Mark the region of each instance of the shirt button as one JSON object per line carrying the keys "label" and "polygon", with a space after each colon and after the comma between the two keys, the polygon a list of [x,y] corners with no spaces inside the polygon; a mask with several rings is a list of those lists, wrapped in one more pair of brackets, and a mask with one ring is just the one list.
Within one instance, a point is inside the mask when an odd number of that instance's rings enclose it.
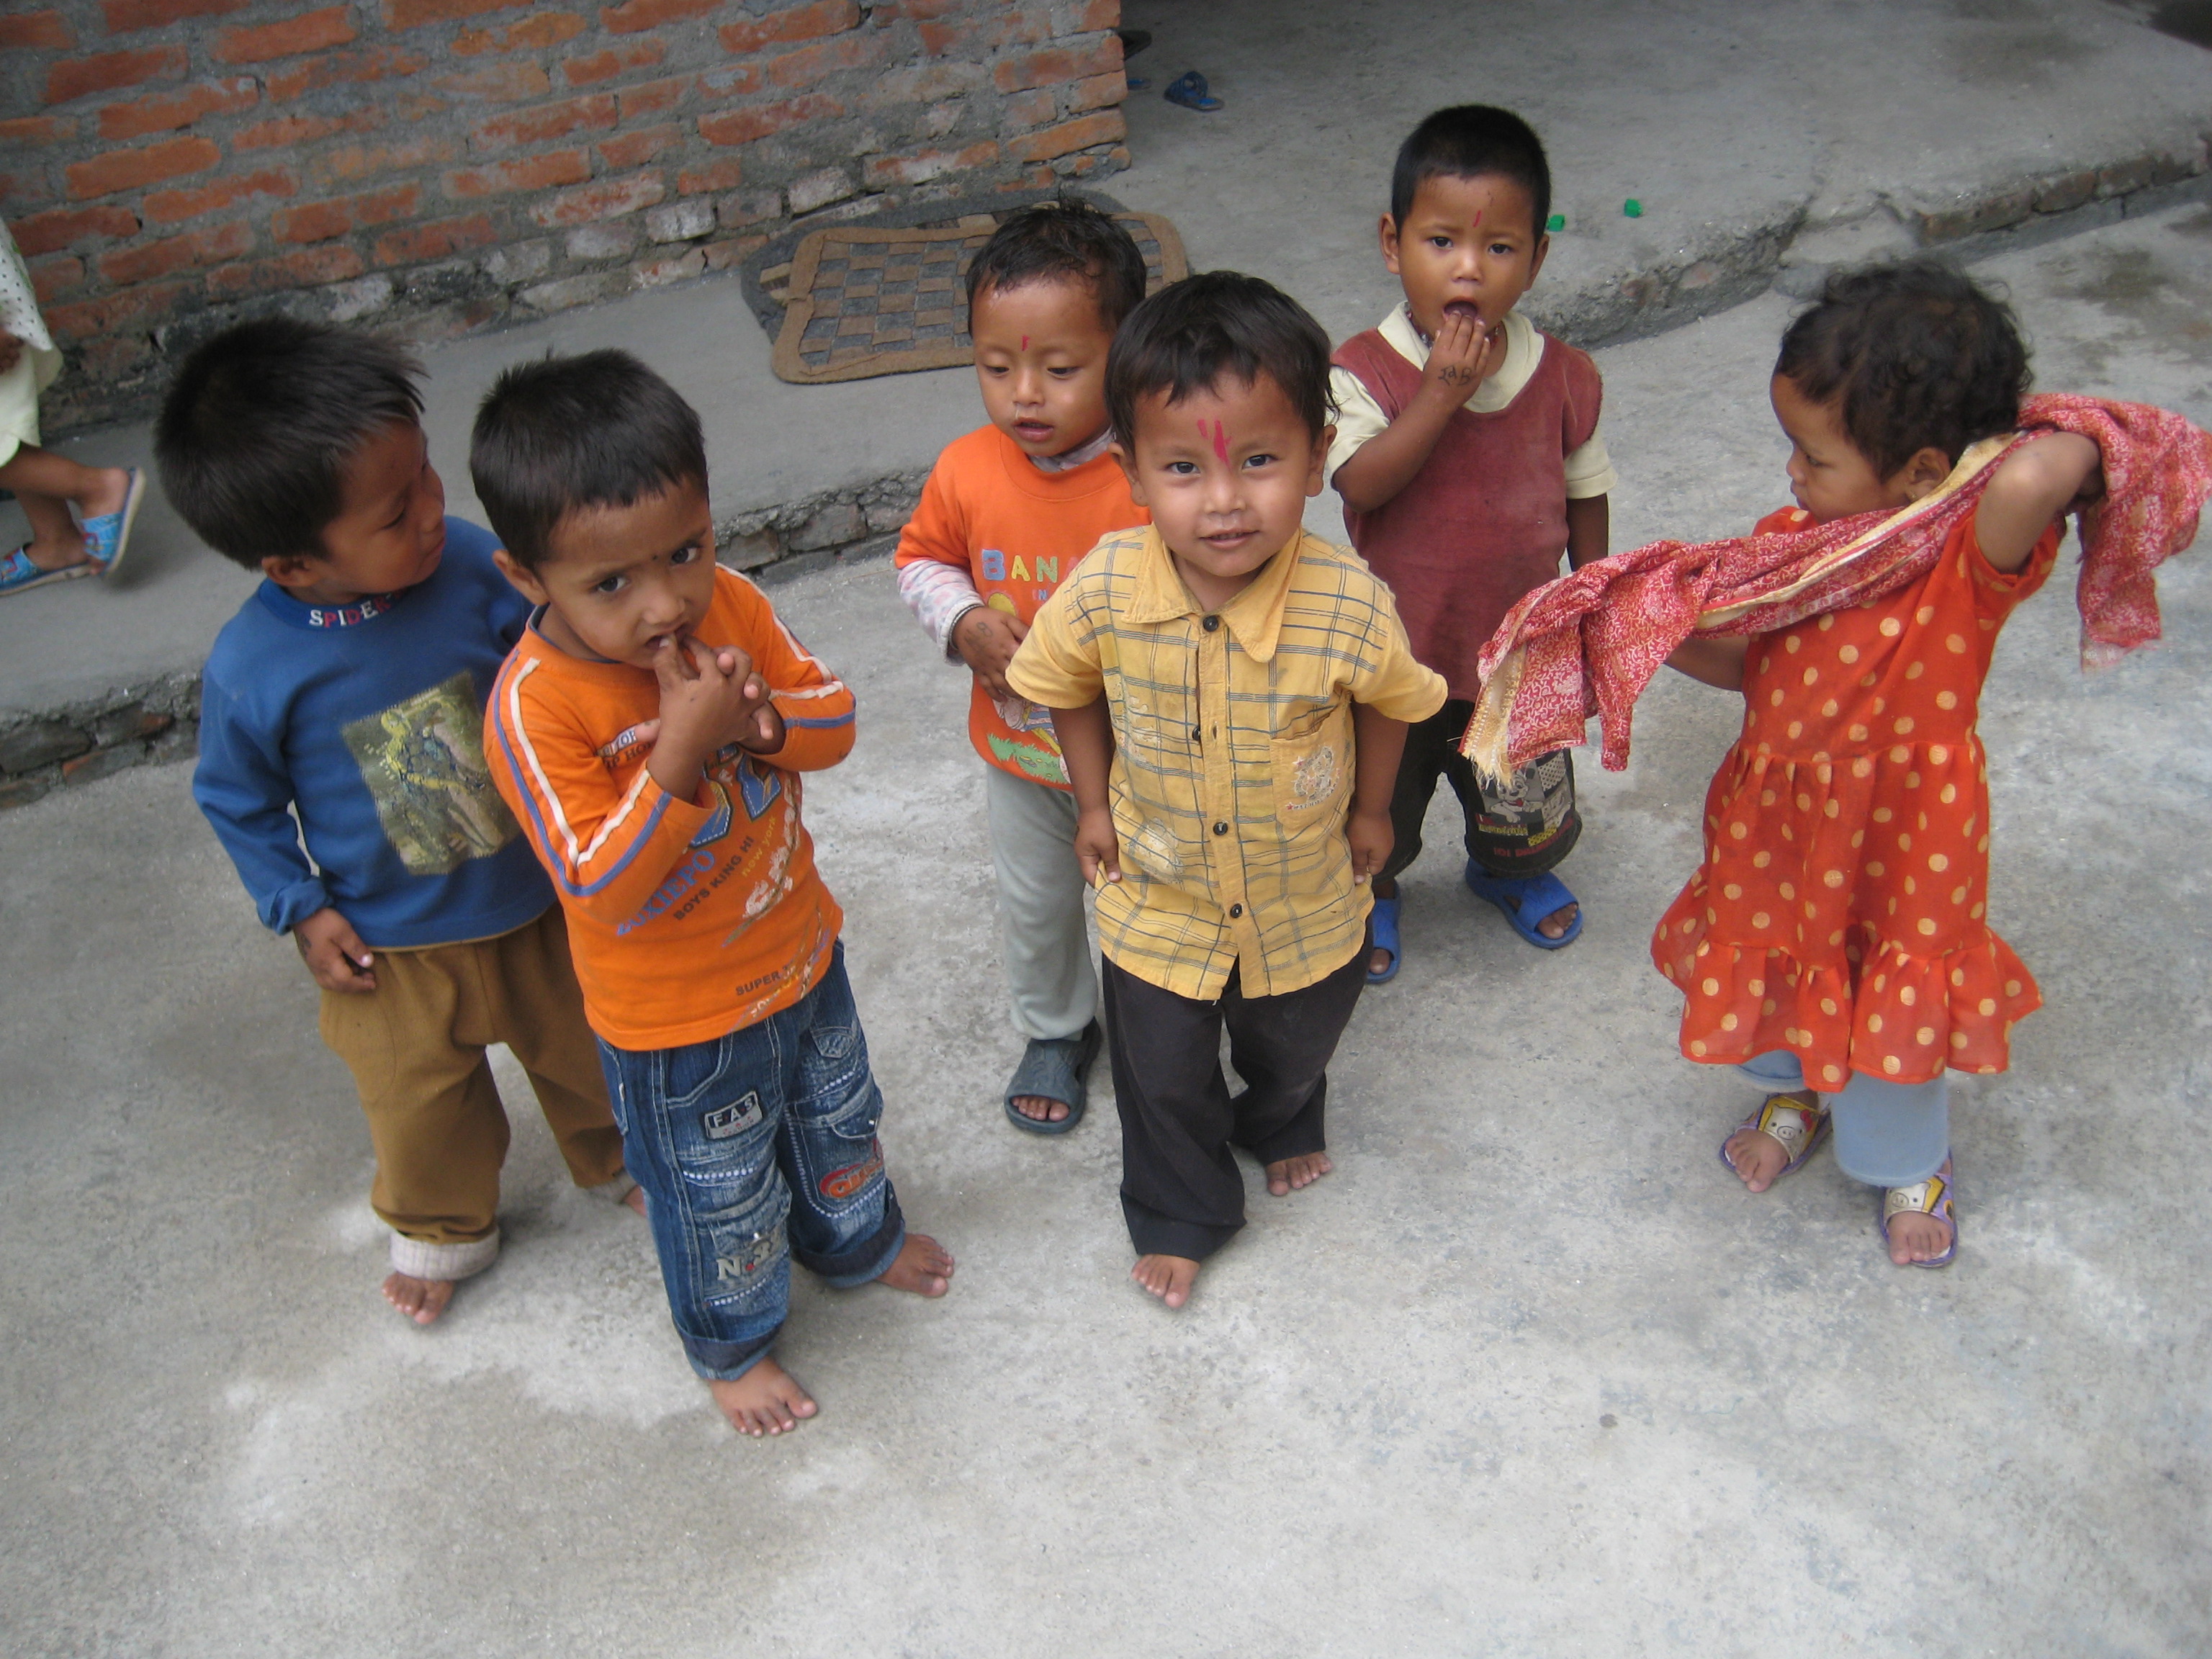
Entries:
{"label": "shirt button", "polygon": [[1195,744],[1201,742],[1201,735],[1200,729],[1197,727],[1192,727],[1190,734],[1192,742]]}
{"label": "shirt button", "polygon": [[1228,829],[1227,823],[1221,821],[1217,821],[1212,827],[1213,834],[1218,836],[1226,835]]}
{"label": "shirt button", "polygon": [[1203,618],[1202,626],[1206,632],[1217,631],[1220,625],[1220,619],[1218,616],[1209,615]]}
{"label": "shirt button", "polygon": [[1243,908],[1241,903],[1231,905],[1228,914],[1231,919],[1241,918],[1243,913]]}

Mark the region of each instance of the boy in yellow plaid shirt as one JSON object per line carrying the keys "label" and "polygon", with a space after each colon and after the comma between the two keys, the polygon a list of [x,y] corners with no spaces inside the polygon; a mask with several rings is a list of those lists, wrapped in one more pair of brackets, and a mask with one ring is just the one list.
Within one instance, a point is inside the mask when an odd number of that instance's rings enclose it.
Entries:
{"label": "boy in yellow plaid shirt", "polygon": [[[1388,589],[1356,556],[1302,531],[1304,501],[1320,492],[1330,436],[1328,337],[1297,303],[1259,279],[1218,271],[1188,279],[1143,302],[1121,327],[1108,360],[1107,397],[1116,453],[1153,525],[1105,538],[1042,609],[1006,674],[1016,693],[1051,710],[1079,812],[1074,849],[1097,895],[1108,1043],[1123,1134],[1122,1205],[1139,1259],[1132,1276],[1173,1309],[1184,1304],[1201,1262],[1243,1224],[1243,1188],[1231,1147],[1251,1151],[1279,1197],[1329,1173],[1323,1122],[1327,1066],[1363,987],[1370,889],[1394,841],[1389,809],[1407,724],[1434,714],[1447,694],[1442,677],[1416,662]],[[1218,1057],[1224,1026],[1243,1092],[1231,1097]]]}

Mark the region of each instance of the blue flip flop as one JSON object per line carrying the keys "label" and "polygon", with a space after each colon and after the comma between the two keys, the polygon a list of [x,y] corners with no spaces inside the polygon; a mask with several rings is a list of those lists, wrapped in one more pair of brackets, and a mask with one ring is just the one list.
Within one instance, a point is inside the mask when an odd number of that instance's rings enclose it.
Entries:
{"label": "blue flip flop", "polygon": [[88,557],[56,569],[43,570],[30,559],[27,544],[0,558],[0,597],[52,583],[78,579],[98,574],[100,567]]}
{"label": "blue flip flop", "polygon": [[1541,950],[1559,950],[1573,942],[1582,932],[1583,917],[1579,909],[1573,923],[1557,939],[1546,938],[1537,928],[1536,922],[1569,904],[1580,904],[1577,899],[1554,874],[1548,872],[1532,877],[1501,877],[1491,875],[1471,859],[1465,870],[1465,883],[1475,895],[1498,907],[1524,940]]}
{"label": "blue flip flop", "polygon": [[1368,948],[1370,954],[1375,949],[1388,951],[1390,958],[1388,969],[1378,974],[1370,969],[1366,975],[1366,984],[1372,986],[1389,982],[1398,975],[1401,960],[1399,924],[1401,899],[1377,897],[1373,902],[1370,923],[1371,935]]}
{"label": "blue flip flop", "polygon": [[1206,76],[1192,70],[1178,77],[1164,89],[1163,95],[1166,100],[1182,106],[1201,112],[1217,111],[1223,107],[1223,100],[1211,95]]}
{"label": "blue flip flop", "polygon": [[117,512],[85,520],[81,526],[85,537],[87,553],[103,575],[112,574],[127,550],[128,540],[147,489],[147,479],[139,468],[131,468],[128,472],[129,481],[125,505]]}

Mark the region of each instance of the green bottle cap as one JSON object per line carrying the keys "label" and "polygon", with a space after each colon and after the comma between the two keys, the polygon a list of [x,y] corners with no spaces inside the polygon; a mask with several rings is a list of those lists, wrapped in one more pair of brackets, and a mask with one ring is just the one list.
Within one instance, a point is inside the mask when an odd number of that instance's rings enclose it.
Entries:
{"label": "green bottle cap", "polygon": [[1555,232],[1562,230],[1565,228],[1565,216],[1562,214],[1553,214],[1547,219],[1545,228],[1548,232]]}
{"label": "green bottle cap", "polygon": [[1630,198],[1624,202],[1623,210],[1624,216],[1630,218],[1640,218],[1644,212],[1643,204],[1638,198]]}

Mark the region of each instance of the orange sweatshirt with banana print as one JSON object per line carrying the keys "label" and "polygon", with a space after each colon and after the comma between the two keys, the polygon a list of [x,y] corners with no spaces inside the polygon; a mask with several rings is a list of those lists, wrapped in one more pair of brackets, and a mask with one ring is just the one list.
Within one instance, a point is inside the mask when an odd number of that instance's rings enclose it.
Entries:
{"label": "orange sweatshirt with banana print", "polygon": [[648,670],[568,655],[531,626],[500,670],[488,712],[486,750],[495,783],[552,878],[565,911],[588,1020],[598,1036],[618,1048],[648,1051],[708,1041],[756,1023],[804,997],[827,968],[843,918],[816,870],[811,841],[801,821],[801,774],[842,762],[854,742],[854,696],[780,622],[764,595],[744,577],[724,568],[698,638],[748,653],[787,728],[782,749],[764,757],[730,744],[712,759],[696,797],[681,801],[659,788],[646,769],[653,744],[638,730],[659,716],[659,683]]}

